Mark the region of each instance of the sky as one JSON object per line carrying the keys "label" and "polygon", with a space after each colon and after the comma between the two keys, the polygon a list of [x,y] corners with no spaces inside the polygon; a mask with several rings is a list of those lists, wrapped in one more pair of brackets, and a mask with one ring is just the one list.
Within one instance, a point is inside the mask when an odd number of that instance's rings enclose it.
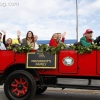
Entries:
{"label": "sky", "polygon": [[[20,30],[21,32],[21,38],[27,37],[26,36],[27,31],[33,31],[34,34],[38,35],[38,39],[41,40],[48,40],[52,37],[53,33],[59,32],[62,33],[66,32],[66,40],[69,39],[76,39],[76,0],[0,0],[0,33],[2,29],[6,31],[7,38],[10,38],[8,37],[15,39],[17,38],[17,31]],[[100,35],[100,0],[77,0],[78,2],[78,38],[80,39],[83,35],[86,29],[92,29],[93,31],[93,37],[94,39],[98,36]]]}

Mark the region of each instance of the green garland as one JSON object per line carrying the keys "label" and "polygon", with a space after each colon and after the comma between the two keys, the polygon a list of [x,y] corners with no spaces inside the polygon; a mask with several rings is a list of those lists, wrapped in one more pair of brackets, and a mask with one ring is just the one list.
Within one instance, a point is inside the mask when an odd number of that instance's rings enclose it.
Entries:
{"label": "green garland", "polygon": [[100,50],[100,46],[98,46],[95,44],[88,47],[84,47],[80,45],[76,45],[75,47],[75,45],[71,45],[67,47],[64,43],[60,43],[57,47],[49,46],[45,44],[44,44],[40,46],[40,50],[44,53],[45,52],[52,54],[56,54],[61,50],[65,50],[63,49],[70,50],[75,50],[77,53],[82,54],[86,53],[90,53],[94,50]]}
{"label": "green garland", "polygon": [[80,45],[74,46],[76,45],[70,45],[68,49],[71,50],[76,50],[77,53],[82,54],[86,53],[90,53],[94,50],[100,50],[100,46],[97,46],[97,44],[93,44],[95,45],[92,45],[88,47],[84,47]]}
{"label": "green garland", "polygon": [[31,51],[33,49],[29,46],[28,45],[24,46],[15,46],[14,48],[11,46],[7,47],[7,50],[12,50],[17,53],[22,53]]}
{"label": "green garland", "polygon": [[40,46],[39,47],[40,51],[44,53],[46,52],[50,54],[57,54],[60,50],[64,50],[66,48],[66,44],[65,44],[62,42],[60,43],[59,44],[57,47],[51,46],[46,45],[48,44],[43,44]]}
{"label": "green garland", "polygon": [[[57,47],[51,46],[49,46],[46,44],[39,45],[39,50],[44,53],[46,52],[50,54],[55,54],[59,53],[59,51],[67,49],[65,50],[75,50],[77,53],[82,54],[86,53],[90,53],[94,50],[100,50],[100,46],[98,46],[95,44],[88,47],[84,47],[80,45],[75,45],[77,46],[73,45],[67,46],[67,45],[62,42],[60,43],[59,43]],[[10,50],[14,50],[12,51],[19,53],[29,52],[33,49],[31,47],[27,45],[28,46],[15,46],[13,49],[12,46],[10,46],[6,49]]]}

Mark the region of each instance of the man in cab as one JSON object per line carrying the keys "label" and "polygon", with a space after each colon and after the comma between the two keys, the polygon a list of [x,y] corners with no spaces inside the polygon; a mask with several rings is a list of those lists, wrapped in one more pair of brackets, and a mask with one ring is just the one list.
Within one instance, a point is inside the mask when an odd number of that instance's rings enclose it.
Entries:
{"label": "man in cab", "polygon": [[80,44],[85,47],[92,46],[90,45],[94,44],[94,40],[92,39],[93,31],[91,29],[87,29],[84,34],[84,35],[80,40]]}

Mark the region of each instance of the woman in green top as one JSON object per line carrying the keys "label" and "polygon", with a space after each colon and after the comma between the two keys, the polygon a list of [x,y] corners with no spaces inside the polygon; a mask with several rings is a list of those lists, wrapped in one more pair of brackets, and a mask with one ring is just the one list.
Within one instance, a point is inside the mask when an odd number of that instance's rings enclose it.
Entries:
{"label": "woman in green top", "polygon": [[90,45],[94,44],[92,37],[92,35],[93,31],[91,29],[87,29],[85,33],[85,37],[84,35],[80,40],[81,45],[85,47],[92,46]]}

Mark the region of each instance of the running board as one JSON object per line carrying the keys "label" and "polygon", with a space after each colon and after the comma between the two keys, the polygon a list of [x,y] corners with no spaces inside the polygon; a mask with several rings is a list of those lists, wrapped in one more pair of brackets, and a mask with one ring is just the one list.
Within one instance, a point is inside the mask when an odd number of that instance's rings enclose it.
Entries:
{"label": "running board", "polygon": [[57,78],[57,84],[61,84],[66,85],[70,84],[71,85],[75,85],[80,86],[78,85],[83,86],[89,86],[87,85],[92,86],[100,86],[100,80],[92,79],[82,79],[68,78]]}
{"label": "running board", "polygon": [[100,90],[100,87],[98,86],[90,86],[78,85],[68,85],[59,84],[55,85],[42,85],[48,87],[61,88],[63,89],[66,88],[78,89],[82,89],[93,90]]}

